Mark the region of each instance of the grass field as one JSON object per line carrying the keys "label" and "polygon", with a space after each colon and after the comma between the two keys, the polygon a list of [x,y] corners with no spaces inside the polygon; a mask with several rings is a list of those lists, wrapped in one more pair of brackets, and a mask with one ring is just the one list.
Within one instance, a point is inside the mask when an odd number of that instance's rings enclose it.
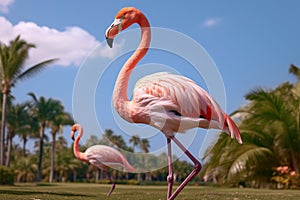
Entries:
{"label": "grass field", "polygon": [[[68,200],[93,200],[97,199],[122,200],[163,200],[166,196],[167,186],[139,186],[117,185],[116,188],[111,197],[106,197],[106,193],[107,193],[111,185],[89,184],[80,184],[66,183],[60,184],[46,184],[42,185],[26,184],[11,186],[0,186],[0,200]],[[193,200],[197,199],[218,200],[242,200],[246,199],[257,200],[287,200],[300,199],[300,190],[275,190],[253,189],[224,188],[214,187],[187,186],[175,200]]]}

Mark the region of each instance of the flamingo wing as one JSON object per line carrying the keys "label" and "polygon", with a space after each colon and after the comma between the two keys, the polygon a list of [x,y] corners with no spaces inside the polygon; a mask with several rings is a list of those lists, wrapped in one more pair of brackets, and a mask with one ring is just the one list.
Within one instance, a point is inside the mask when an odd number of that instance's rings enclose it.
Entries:
{"label": "flamingo wing", "polygon": [[[188,129],[198,127],[200,122],[203,125],[199,127],[210,128],[217,128],[225,131],[233,137],[237,138],[238,141],[241,142],[239,130],[230,118],[207,92],[190,79],[182,76],[165,72],[160,72],[144,77],[137,82],[134,89],[133,101],[135,104],[139,104],[143,107],[149,106],[153,108],[158,105],[164,107],[165,111],[181,118],[181,123],[187,125],[183,128],[183,132]],[[168,119],[165,115],[163,118]]]}

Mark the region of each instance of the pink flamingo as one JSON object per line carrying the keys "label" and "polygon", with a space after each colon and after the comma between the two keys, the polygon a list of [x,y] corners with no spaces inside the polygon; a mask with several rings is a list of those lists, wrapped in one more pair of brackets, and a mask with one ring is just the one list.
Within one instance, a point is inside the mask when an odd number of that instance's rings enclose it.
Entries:
{"label": "pink flamingo", "polygon": [[[111,188],[107,194],[107,196],[110,196],[113,191],[115,187],[115,184],[110,174],[108,173],[107,168],[110,167],[121,167],[130,172],[134,172],[135,170],[128,162],[126,159],[120,152],[113,148],[108,146],[102,145],[95,145],[91,147],[88,148],[84,153],[79,151],[79,141],[83,134],[83,129],[80,124],[74,124],[72,127],[71,138],[76,141],[74,141],[73,150],[75,157],[82,161],[89,163],[106,172],[112,184]],[[77,130],[79,130],[79,135],[75,138],[74,136]]]}
{"label": "pink flamingo", "polygon": [[[151,36],[151,32],[149,22],[143,13],[137,9],[132,7],[127,7],[120,10],[117,14],[113,23],[106,31],[106,39],[109,46],[112,47],[114,37],[121,31],[136,23],[141,27],[141,40],[139,46],[130,58],[126,61],[119,74],[114,88],[113,101],[114,106],[120,116],[129,122],[148,124],[162,131],[165,135],[167,139],[168,151],[168,159],[169,173],[167,177],[168,185],[167,200],[173,200],[187,184],[200,170],[202,166],[198,160],[194,157],[174,135],[177,132],[184,132],[189,129],[197,127],[206,128],[216,128],[224,131],[240,143],[242,142],[239,130],[231,118],[227,115],[207,92],[191,80],[183,76],[166,73],[165,72],[157,73],[144,77],[137,82],[134,89],[134,93],[131,102],[128,98],[127,93],[128,81],[132,71],[137,64],[145,55],[149,47]],[[194,169],[181,184],[172,195],[173,178],[171,146],[171,140],[191,159],[194,164]]]}

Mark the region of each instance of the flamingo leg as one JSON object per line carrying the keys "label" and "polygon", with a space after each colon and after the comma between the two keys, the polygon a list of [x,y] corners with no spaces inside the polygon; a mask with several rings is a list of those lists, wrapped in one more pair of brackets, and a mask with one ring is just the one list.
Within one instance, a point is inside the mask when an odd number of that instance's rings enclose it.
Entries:
{"label": "flamingo leg", "polygon": [[169,200],[174,200],[176,197],[180,192],[188,183],[191,179],[192,179],[198,174],[202,167],[200,162],[187,150],[179,140],[173,136],[171,138],[182,151],[191,159],[194,164],[194,168],[193,170],[181,184],[175,191],[170,198],[169,196],[168,199]]}
{"label": "flamingo leg", "polygon": [[110,196],[113,191],[115,188],[115,183],[113,179],[110,174],[106,171],[107,175],[108,175],[108,179],[110,180],[112,184],[111,188],[107,194],[107,196]]}
{"label": "flamingo leg", "polygon": [[171,197],[172,193],[173,179],[173,175],[172,160],[171,143],[171,139],[169,138],[167,138],[168,152],[168,169],[169,173],[167,177],[168,187],[167,199],[169,199]]}

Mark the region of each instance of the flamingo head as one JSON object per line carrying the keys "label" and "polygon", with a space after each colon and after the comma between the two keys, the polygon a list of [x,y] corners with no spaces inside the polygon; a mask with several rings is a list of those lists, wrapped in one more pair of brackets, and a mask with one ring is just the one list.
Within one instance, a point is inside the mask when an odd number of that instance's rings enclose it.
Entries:
{"label": "flamingo head", "polygon": [[75,134],[78,129],[78,128],[77,124],[74,124],[71,129],[71,138],[74,142],[75,138]]}
{"label": "flamingo head", "polygon": [[139,21],[139,16],[143,13],[137,9],[133,7],[125,7],[127,8],[122,8],[117,14],[114,21],[113,22],[110,27],[106,30],[106,34],[105,34],[108,45],[112,48],[114,38],[118,33],[127,28],[132,24]]}

